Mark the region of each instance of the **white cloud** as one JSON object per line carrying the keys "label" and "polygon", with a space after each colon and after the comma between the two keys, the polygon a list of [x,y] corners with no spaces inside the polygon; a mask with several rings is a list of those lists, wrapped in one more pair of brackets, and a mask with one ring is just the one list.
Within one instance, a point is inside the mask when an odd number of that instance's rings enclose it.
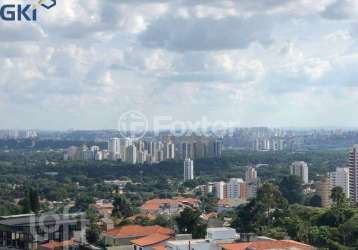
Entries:
{"label": "white cloud", "polygon": [[59,2],[53,10],[40,12],[38,23],[0,22],[0,54],[3,59],[0,63],[0,115],[4,117],[11,111],[13,117],[5,118],[0,127],[76,128],[114,128],[118,117],[122,111],[137,109],[150,116],[171,114],[180,119],[195,119],[204,115],[214,120],[235,118],[243,125],[350,125],[357,122],[356,118],[342,119],[349,114],[341,111],[357,102],[358,98],[356,69],[358,65],[357,46],[355,41],[356,1],[340,0],[244,0],[240,1],[224,0],[205,1],[201,0],[123,0],[68,0]]}
{"label": "white cloud", "polygon": [[322,13],[322,14],[325,18],[332,19],[355,19],[357,18],[358,10],[358,2],[355,0],[335,0],[331,5],[327,6],[327,7]]}

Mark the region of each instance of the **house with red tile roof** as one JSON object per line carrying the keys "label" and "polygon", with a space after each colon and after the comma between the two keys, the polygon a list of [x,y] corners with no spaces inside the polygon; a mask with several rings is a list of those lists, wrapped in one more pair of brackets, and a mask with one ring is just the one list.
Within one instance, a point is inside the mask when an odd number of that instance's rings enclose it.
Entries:
{"label": "house with red tile roof", "polygon": [[251,242],[239,243],[235,243],[223,244],[222,247],[223,250],[246,250],[250,249],[261,250],[289,250],[293,249],[298,250],[312,250],[317,249],[312,246],[302,243],[296,241],[288,240],[264,240],[262,241]]}
{"label": "house with red tile roof", "polygon": [[60,250],[64,249],[68,250],[77,249],[78,244],[76,244],[73,240],[70,240],[66,241],[59,242],[55,241],[49,241],[49,242],[38,246],[38,250]]}
{"label": "house with red tile roof", "polygon": [[198,199],[190,198],[176,198],[174,199],[153,199],[146,202],[141,206],[141,210],[143,213],[150,214],[166,214],[171,215],[176,214],[180,212],[186,207],[190,207],[194,209],[198,208],[199,206],[200,201]]}
{"label": "house with red tile roof", "polygon": [[160,234],[153,234],[145,237],[134,240],[131,241],[131,242],[134,246],[134,250],[153,250],[157,247],[165,245],[165,242],[170,239],[172,239],[172,236],[168,235]]}
{"label": "house with red tile roof", "polygon": [[169,228],[165,228],[157,225],[151,226],[129,225],[118,228],[115,228],[103,233],[104,240],[106,245],[114,246],[125,245],[132,245],[131,241],[155,234],[159,234],[169,236],[175,236],[175,231]]}
{"label": "house with red tile roof", "polygon": [[111,201],[103,200],[97,200],[95,204],[91,204],[90,207],[90,208],[94,209],[97,214],[97,215],[105,217],[110,217],[112,214],[113,209],[113,205]]}

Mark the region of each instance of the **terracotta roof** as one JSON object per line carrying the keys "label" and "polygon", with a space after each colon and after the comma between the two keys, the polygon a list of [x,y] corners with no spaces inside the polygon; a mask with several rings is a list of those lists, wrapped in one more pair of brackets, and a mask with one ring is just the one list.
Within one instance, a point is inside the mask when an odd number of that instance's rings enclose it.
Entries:
{"label": "terracotta roof", "polygon": [[158,234],[152,234],[145,237],[134,240],[131,241],[131,243],[141,247],[155,245],[167,240],[171,238],[171,236],[170,235]]}
{"label": "terracotta roof", "polygon": [[289,240],[266,240],[264,241],[251,242],[243,243],[234,243],[224,244],[222,245],[223,249],[228,250],[245,250],[250,247],[251,248],[253,248],[257,250],[280,249],[290,249],[295,248],[293,249],[311,250],[316,249],[312,246],[308,245],[298,242]]}
{"label": "terracotta roof", "polygon": [[41,248],[45,248],[50,250],[50,249],[52,250],[58,248],[62,248],[68,246],[74,245],[74,241],[73,240],[69,240],[67,241],[58,242],[56,241],[51,241],[45,244],[40,245]]}
{"label": "terracotta roof", "polygon": [[166,246],[165,243],[162,243],[158,244],[154,246],[152,246],[153,250],[166,250]]}
{"label": "terracotta roof", "polygon": [[153,226],[149,226],[131,225],[127,225],[129,226],[124,226],[120,228],[111,229],[105,233],[107,235],[118,238],[122,238],[147,236],[152,234],[156,234],[173,235],[174,231],[171,229],[162,227],[157,225]]}
{"label": "terracotta roof", "polygon": [[177,198],[173,199],[153,199],[146,202],[141,207],[141,208],[146,210],[153,211],[159,210],[162,206],[167,205],[172,206],[183,205],[187,205],[195,207],[197,206],[199,202],[197,199],[189,198]]}

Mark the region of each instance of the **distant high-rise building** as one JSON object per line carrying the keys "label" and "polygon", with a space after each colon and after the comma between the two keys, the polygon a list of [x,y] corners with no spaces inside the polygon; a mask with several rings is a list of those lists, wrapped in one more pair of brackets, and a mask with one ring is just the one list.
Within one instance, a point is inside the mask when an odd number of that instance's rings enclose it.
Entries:
{"label": "distant high-rise building", "polygon": [[350,177],[349,188],[350,186],[349,191],[350,199],[353,204],[358,204],[358,145],[354,145],[349,154],[349,170],[350,172],[349,179]]}
{"label": "distant high-rise building", "polygon": [[93,151],[89,150],[86,146],[86,148],[83,148],[80,152],[80,160],[86,161],[90,161],[95,159],[95,155]]}
{"label": "distant high-rise building", "polygon": [[147,155],[145,150],[145,152],[137,150],[137,163],[143,164],[147,159]]}
{"label": "distant high-rise building", "polygon": [[280,151],[284,150],[285,145],[285,141],[281,138],[275,137],[271,138],[267,138],[263,137],[264,138],[259,137],[258,139],[257,137],[254,143],[254,149],[257,151]]}
{"label": "distant high-rise building", "polygon": [[223,145],[222,141],[218,140],[214,140],[209,142],[209,150],[208,148],[209,153],[208,157],[214,157],[218,158],[221,157],[222,153],[222,149]]}
{"label": "distant high-rise building", "polygon": [[175,159],[175,145],[172,143],[166,143],[164,149],[164,156],[166,160],[170,160]]}
{"label": "distant high-rise building", "polygon": [[131,145],[127,148],[126,157],[126,162],[130,164],[136,164],[137,162],[137,150],[135,145]]}
{"label": "distant high-rise building", "polygon": [[252,179],[248,181],[246,181],[246,197],[249,198],[255,198],[257,195],[257,191],[259,183],[259,179]]}
{"label": "distant high-rise building", "polygon": [[226,183],[222,181],[220,182],[215,182],[214,185],[214,192],[217,198],[220,199],[224,199],[225,197],[225,187]]}
{"label": "distant high-rise building", "polygon": [[205,158],[206,156],[206,145],[201,141],[197,141],[199,142],[195,142],[191,145],[193,145],[193,153],[194,159],[198,159]]}
{"label": "distant high-rise building", "polygon": [[293,162],[290,167],[290,173],[291,175],[295,175],[299,177],[305,185],[306,184],[308,183],[308,165],[306,162],[302,161],[295,161],[297,162]]}
{"label": "distant high-rise building", "polygon": [[72,146],[68,148],[67,151],[64,156],[64,160],[78,160],[79,156],[79,148],[74,146]]}
{"label": "distant high-rise building", "polygon": [[104,159],[103,152],[101,151],[97,151],[93,153],[96,154],[94,156],[94,160],[98,161],[102,161]]}
{"label": "distant high-rise building", "polygon": [[194,178],[194,163],[192,159],[188,158],[184,160],[184,181],[193,180]]}
{"label": "distant high-rise building", "polygon": [[252,166],[248,167],[248,168],[245,173],[245,181],[249,181],[255,179],[257,179],[257,172],[255,167],[251,167]]}
{"label": "distant high-rise building", "polygon": [[246,197],[249,198],[255,198],[257,194],[258,182],[258,180],[256,168],[250,166],[246,171],[245,175],[246,189]]}
{"label": "distant high-rise building", "polygon": [[214,144],[214,157],[221,157],[222,155],[223,146],[223,142],[221,141],[215,141]]}
{"label": "distant high-rise building", "polygon": [[190,158],[191,156],[191,144],[184,142],[186,143],[182,143],[181,148],[181,155],[182,159]]}
{"label": "distant high-rise building", "polygon": [[336,168],[336,170],[335,172],[331,172],[329,173],[329,177],[330,181],[331,189],[335,187],[341,187],[345,194],[348,199],[350,197],[349,186],[349,168]]}
{"label": "distant high-rise building", "polygon": [[227,198],[230,199],[239,199],[243,197],[241,196],[245,196],[243,190],[242,190],[244,186],[244,182],[242,179],[238,178],[231,178],[229,182],[227,184]]}
{"label": "distant high-rise building", "polygon": [[130,139],[126,138],[121,138],[120,141],[120,159],[124,162],[128,161],[127,160],[126,158],[127,156],[127,149],[132,143]]}
{"label": "distant high-rise building", "polygon": [[120,148],[121,150],[120,143],[120,139],[118,138],[110,138],[108,142],[108,150],[112,159],[112,160],[116,160],[121,159],[121,153]]}
{"label": "distant high-rise building", "polygon": [[137,150],[143,152],[144,152],[145,148],[145,144],[144,141],[140,140],[141,141],[138,141],[136,145],[137,145]]}
{"label": "distant high-rise building", "polygon": [[157,153],[157,161],[159,162],[164,161],[165,157],[164,159],[164,151],[163,150],[159,150]]}

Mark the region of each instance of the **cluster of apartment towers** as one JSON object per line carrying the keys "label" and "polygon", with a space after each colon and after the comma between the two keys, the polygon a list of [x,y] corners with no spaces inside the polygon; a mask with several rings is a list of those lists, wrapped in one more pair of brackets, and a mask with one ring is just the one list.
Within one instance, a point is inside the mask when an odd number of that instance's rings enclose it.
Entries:
{"label": "cluster of apartment towers", "polygon": [[[327,176],[316,182],[314,184],[316,194],[321,197],[321,204],[323,207],[327,207],[331,205],[331,190],[335,187],[341,187],[343,191],[353,204],[358,204],[358,145],[356,145],[350,150],[349,157],[349,163],[348,167],[339,167],[333,172],[329,172]],[[256,197],[257,189],[259,181],[255,167],[248,167],[245,176],[245,181],[240,178],[232,178],[227,182],[213,182],[198,187],[202,193],[211,193],[220,199],[238,199],[247,200],[245,199]],[[290,174],[299,177],[304,185],[308,187],[310,186],[309,177],[309,168],[307,163],[303,161],[295,161],[290,166]],[[189,159],[184,162],[184,181],[188,176],[187,172],[191,173],[193,163]]]}
{"label": "cluster of apartment towers", "polygon": [[[341,168],[337,168],[335,172],[329,173],[329,176],[321,181],[323,185],[322,192],[326,192],[327,188],[325,190],[324,186],[330,186],[330,188],[338,186],[342,188],[345,193],[347,198],[349,198],[352,204],[358,204],[358,145],[354,145],[349,153],[349,160],[348,167]],[[331,201],[327,201],[328,203]]]}
{"label": "cluster of apartment towers", "polygon": [[[256,167],[249,166],[246,171],[245,176],[245,180],[238,178],[232,178],[227,182],[222,181],[218,182],[211,182],[205,185],[198,186],[198,189],[204,194],[214,194],[218,199],[222,200],[226,199],[231,200],[244,200],[256,197],[258,184],[259,184],[259,179],[257,175]],[[185,169],[185,163],[184,166]]]}
{"label": "cluster of apartment towers", "polygon": [[186,141],[176,140],[175,141],[170,138],[166,138],[164,142],[156,140],[134,140],[127,138],[112,138],[108,140],[108,149],[102,150],[97,146],[88,147],[84,145],[80,147],[70,147],[66,152],[64,156],[64,160],[113,160],[115,161],[120,160],[129,164],[156,163],[167,160],[179,159],[184,160],[188,158],[195,159],[217,157],[221,157],[222,149],[222,141],[205,137],[195,137],[191,138],[186,138]]}
{"label": "cluster of apartment towers", "polygon": [[321,203],[323,207],[327,207],[331,205],[332,202],[331,197],[331,192],[332,188],[337,187],[341,187],[346,196],[352,204],[358,205],[358,145],[354,145],[349,153],[348,167],[339,167],[333,172],[329,172],[327,176],[323,177],[319,182],[315,183],[316,192],[321,198]]}
{"label": "cluster of apartment towers", "polygon": [[[346,196],[351,202],[353,204],[358,204],[358,145],[354,145],[349,153],[349,159],[347,167],[337,167],[335,172],[328,172],[327,176],[322,177],[320,180],[314,183],[315,192],[321,199],[321,205],[324,207],[328,207],[332,204],[331,195],[331,190],[335,187],[341,187]],[[290,174],[298,176],[302,180],[303,184],[309,184],[308,171],[308,164],[302,161],[298,161],[291,164],[290,169]]]}

